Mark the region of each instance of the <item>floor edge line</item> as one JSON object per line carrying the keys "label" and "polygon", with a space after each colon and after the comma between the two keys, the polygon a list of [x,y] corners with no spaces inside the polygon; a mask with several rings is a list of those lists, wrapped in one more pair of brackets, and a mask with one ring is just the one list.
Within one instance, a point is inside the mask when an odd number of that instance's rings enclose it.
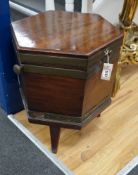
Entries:
{"label": "floor edge line", "polygon": [[11,115],[8,115],[9,120],[25,135],[30,141],[36,145],[38,149],[46,155],[64,174],[65,172],[65,175],[74,175],[74,173],[66,167],[67,166],[63,164],[65,163],[63,163],[53,154],[47,149],[47,147],[42,144],[30,131],[26,128],[16,119],[14,115],[10,114]]}
{"label": "floor edge line", "polygon": [[137,156],[135,157],[131,160],[131,161],[126,164],[124,168],[119,171],[116,175],[128,175],[126,174],[130,173],[130,171],[138,165],[138,156]]}

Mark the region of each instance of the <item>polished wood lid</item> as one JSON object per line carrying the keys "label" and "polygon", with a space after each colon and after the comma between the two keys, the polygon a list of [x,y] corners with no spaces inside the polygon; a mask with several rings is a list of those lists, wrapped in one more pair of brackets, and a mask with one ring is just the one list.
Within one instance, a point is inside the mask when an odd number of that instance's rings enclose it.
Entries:
{"label": "polished wood lid", "polygon": [[24,53],[29,52],[41,53],[50,54],[64,55],[73,56],[80,56],[84,57],[92,55],[96,51],[118,39],[122,37],[122,34],[119,29],[118,29],[111,24],[100,16],[95,14],[88,14],[76,13],[60,11],[50,11],[48,12],[40,13],[40,14],[12,23],[13,35],[15,40],[16,46],[19,51]]}

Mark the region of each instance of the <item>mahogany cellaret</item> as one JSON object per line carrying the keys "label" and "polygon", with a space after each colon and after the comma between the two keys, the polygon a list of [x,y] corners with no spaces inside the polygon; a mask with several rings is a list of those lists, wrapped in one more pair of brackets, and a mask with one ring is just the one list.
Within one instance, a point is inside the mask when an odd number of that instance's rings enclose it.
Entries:
{"label": "mahogany cellaret", "polygon": [[[14,66],[14,71],[18,74],[22,88],[26,108],[28,115],[28,120],[33,123],[48,125],[50,128],[52,151],[56,154],[60,133],[60,128],[80,129],[88,123],[95,117],[99,116],[102,111],[111,103],[111,97],[113,88],[115,81],[116,72],[122,38],[122,34],[119,29],[114,26],[100,16],[95,14],[87,14],[58,11],[49,11],[12,23],[13,41],[18,58],[18,63],[20,64]],[[102,80],[101,77],[103,66],[106,62],[113,64],[113,68],[110,80]],[[104,54],[106,50],[110,51],[108,55]]]}

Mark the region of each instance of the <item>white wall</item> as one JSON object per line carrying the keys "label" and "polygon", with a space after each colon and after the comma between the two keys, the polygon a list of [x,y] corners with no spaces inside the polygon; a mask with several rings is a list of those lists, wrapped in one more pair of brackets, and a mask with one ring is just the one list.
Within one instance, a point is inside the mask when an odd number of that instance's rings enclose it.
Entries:
{"label": "white wall", "polygon": [[[112,24],[117,25],[119,22],[118,18],[120,13],[122,10],[124,0],[96,0],[93,6],[93,13],[97,13],[101,15],[106,19],[112,23]],[[138,24],[138,11],[137,9],[137,13],[135,17],[135,22],[137,22]]]}

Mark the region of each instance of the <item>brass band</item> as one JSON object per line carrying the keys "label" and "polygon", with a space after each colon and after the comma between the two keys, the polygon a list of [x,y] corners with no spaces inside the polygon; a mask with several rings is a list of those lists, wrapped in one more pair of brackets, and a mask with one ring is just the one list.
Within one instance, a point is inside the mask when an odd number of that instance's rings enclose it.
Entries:
{"label": "brass band", "polygon": [[60,114],[50,113],[44,112],[40,112],[29,110],[28,113],[32,120],[43,120],[43,122],[52,122],[57,124],[61,122],[65,124],[81,124],[82,122],[82,126],[83,125],[87,124],[90,120],[96,116],[98,116],[101,112],[102,111],[108,106],[110,105],[111,101],[110,97],[108,96],[102,100],[98,105],[94,107],[87,113],[81,116],[64,115]]}
{"label": "brass band", "polygon": [[87,59],[83,58],[78,58],[64,57],[49,56],[40,54],[32,54],[34,55],[28,54],[20,54],[19,56],[22,64],[30,64],[35,65],[50,64],[55,64],[55,65],[57,64],[62,66],[64,65],[73,66],[75,65],[82,69],[86,69],[87,65]]}
{"label": "brass band", "polygon": [[87,73],[84,71],[75,70],[67,69],[58,68],[46,67],[40,66],[28,65],[24,65],[22,71],[24,72],[35,73],[47,75],[62,76],[73,78],[84,79],[88,78],[87,77]]}

